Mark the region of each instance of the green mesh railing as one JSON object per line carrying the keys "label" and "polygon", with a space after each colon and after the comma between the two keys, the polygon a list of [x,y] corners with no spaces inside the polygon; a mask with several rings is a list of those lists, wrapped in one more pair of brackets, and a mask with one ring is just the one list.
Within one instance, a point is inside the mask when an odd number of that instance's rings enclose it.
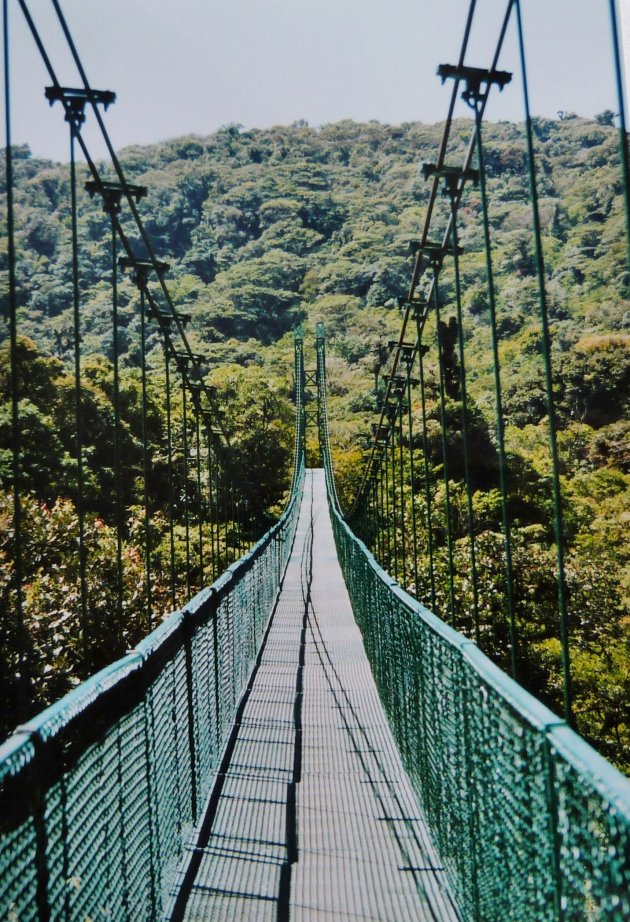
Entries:
{"label": "green mesh railing", "polygon": [[389,720],[411,781],[422,805],[463,918],[480,922],[552,922],[619,922],[630,919],[630,783],[556,716],[494,665],[472,642],[453,630],[399,587],[345,523],[336,496],[328,433],[324,340],[318,337],[318,364],[320,436],[336,545],[355,614]]}
{"label": "green mesh railing", "polygon": [[289,503],[282,517],[260,541],[213,584],[172,615],[128,655],[104,669],[20,729],[0,747],[0,920],[20,921],[58,919],[154,920],[160,918],[174,884],[184,851],[197,822],[234,721],[237,705],[256,657],[291,549],[299,509],[304,476],[302,393],[303,383],[302,343],[296,342],[296,430],[294,477]]}

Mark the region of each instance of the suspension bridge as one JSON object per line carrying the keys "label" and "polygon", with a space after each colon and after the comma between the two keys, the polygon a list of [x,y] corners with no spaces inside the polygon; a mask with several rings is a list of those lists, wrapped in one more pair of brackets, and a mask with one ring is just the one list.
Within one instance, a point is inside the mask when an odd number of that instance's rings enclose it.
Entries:
{"label": "suspension bridge", "polygon": [[[31,666],[26,625],[24,374],[20,360],[8,1],[4,0],[4,25],[13,572],[8,592],[16,641],[16,730],[0,748],[0,917],[7,920],[304,919],[619,922],[630,918],[630,783],[576,733],[551,342],[533,121],[529,109],[524,33],[519,0],[507,2],[493,59],[485,69],[466,63],[475,3],[470,4],[459,61],[439,67],[439,79],[452,82],[451,103],[436,161],[422,166],[430,191],[425,227],[415,244],[410,288],[398,301],[403,316],[353,503],[342,509],[331,449],[325,327],[316,326],[314,368],[301,329],[295,332],[295,423],[291,487],[282,516],[268,529],[243,494],[244,472],[232,447],[221,408],[187,332],[189,317],[177,310],[167,284],[168,266],[156,253],[140,211],[146,188],[129,183],[108,135],[103,115],[116,94],[92,87],[58,1],[51,0],[81,80],[76,87],[62,86],[26,0],[17,0],[50,77],[45,99],[62,110],[69,133],[73,408],[81,684],[35,717],[25,699]],[[524,129],[549,439],[550,532],[556,557],[558,637],[562,658],[563,717],[554,714],[520,685],[521,657],[498,325],[483,123],[488,97],[510,84],[513,74],[497,69],[508,29],[517,37],[525,113]],[[114,537],[114,661],[97,671],[97,628],[89,585],[91,561],[84,433],[87,409],[82,348],[77,149],[87,166],[87,193],[102,200],[109,235],[112,308],[112,525]],[[483,241],[496,422],[494,440],[503,547],[504,671],[484,653],[462,293],[461,203],[470,187],[476,190]],[[141,440],[134,462],[142,500],[144,638],[126,652],[124,550],[127,537],[119,300],[120,273],[129,273],[138,291]],[[618,91],[619,207],[627,236],[619,282],[627,287],[630,246],[630,179],[616,4],[610,0],[614,73]],[[149,321],[162,359],[166,414],[162,467],[164,506],[157,508],[156,468],[149,418]],[[452,492],[453,436],[461,462],[470,604],[460,604]],[[449,160],[454,105],[461,94],[472,111],[472,131],[463,164]],[[427,368],[433,349],[442,457],[434,464],[428,442]],[[89,115],[98,124],[111,155],[111,175],[92,158],[81,128]],[[166,569],[170,614],[162,621],[156,594],[156,569]],[[322,467],[306,468],[307,436],[317,439]],[[152,527],[159,512],[166,521],[166,549],[159,552]],[[442,314],[448,302],[456,310],[450,353]],[[447,205],[445,227],[437,204],[440,192]],[[183,558],[175,553],[177,528],[183,536]]]}

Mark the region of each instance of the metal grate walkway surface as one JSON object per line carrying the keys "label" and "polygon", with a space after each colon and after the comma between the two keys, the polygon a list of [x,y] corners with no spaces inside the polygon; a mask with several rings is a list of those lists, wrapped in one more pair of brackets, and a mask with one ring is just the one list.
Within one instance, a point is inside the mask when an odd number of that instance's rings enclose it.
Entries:
{"label": "metal grate walkway surface", "polygon": [[443,922],[460,918],[449,896],[445,877],[386,721],[338,563],[327,505],[323,471],[308,471],[296,537],[277,605],[246,693],[174,904],[173,919],[198,920],[336,920],[427,920]]}

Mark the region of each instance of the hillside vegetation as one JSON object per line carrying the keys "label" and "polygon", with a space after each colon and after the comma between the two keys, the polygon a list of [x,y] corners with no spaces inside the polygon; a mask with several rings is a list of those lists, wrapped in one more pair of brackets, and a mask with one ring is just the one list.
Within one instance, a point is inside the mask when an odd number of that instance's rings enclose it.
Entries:
{"label": "hillside vegetation", "polygon": [[[300,322],[308,334],[319,320],[326,324],[333,446],[343,499],[351,501],[382,391],[382,372],[387,370],[387,342],[398,334],[400,319],[394,299],[407,294],[412,264],[409,243],[419,237],[429,193],[418,164],[435,160],[442,126],[341,123],[313,129],[302,123],[260,131],[228,126],[208,138],[188,137],[120,153],[127,179],[150,190],[140,207],[159,257],[169,261],[168,283],[176,306],[191,315],[190,342],[208,361],[208,378],[225,402],[226,418],[262,522],[269,520],[286,490],[291,448],[292,329]],[[627,527],[630,514],[628,420],[630,303],[624,298],[626,255],[617,134],[607,112],[597,119],[538,120],[535,125],[555,372],[567,533],[567,560],[577,721],[582,732],[621,767],[630,768],[630,635]],[[25,384],[23,398],[29,501],[27,620],[37,666],[33,701],[41,705],[77,680],[73,641],[77,620],[76,568],[69,560],[75,538],[71,406],[72,294],[68,166],[34,159],[25,148],[16,150],[17,271]],[[530,209],[522,126],[501,122],[484,128],[496,275],[518,575],[519,627],[524,639],[524,682],[556,710],[560,707],[559,643],[555,611],[545,399]],[[505,666],[505,638],[494,595],[500,592],[500,519],[493,460],[491,370],[479,194],[471,187],[460,208],[467,358],[475,437],[475,507],[484,582],[484,649]],[[81,188],[79,198],[83,345],[92,427],[87,436],[92,539],[100,554],[93,592],[105,599],[109,573],[107,542],[111,542],[111,471],[105,449],[111,426],[111,273],[108,218]],[[129,460],[125,502],[131,513],[125,576],[130,642],[143,631],[137,588],[141,564],[133,522],[141,500],[133,471],[138,452],[139,312],[136,288],[127,279],[120,285],[126,444]],[[2,543],[4,698],[11,702],[11,620],[7,608],[11,547],[5,498],[5,537]],[[165,423],[157,333],[151,334],[153,440],[158,445]],[[435,367],[428,360],[431,462],[440,465]],[[462,473],[455,456],[451,467],[462,562],[465,567]],[[0,445],[9,444],[7,348],[0,358],[0,385],[6,400],[0,411]],[[449,158],[461,164],[470,135],[469,121],[455,122]],[[462,568],[458,597],[465,631],[469,588]],[[452,313],[452,280],[445,270],[443,320]],[[9,454],[0,455],[5,486],[10,476]],[[309,440],[312,462],[317,458],[313,432]]]}

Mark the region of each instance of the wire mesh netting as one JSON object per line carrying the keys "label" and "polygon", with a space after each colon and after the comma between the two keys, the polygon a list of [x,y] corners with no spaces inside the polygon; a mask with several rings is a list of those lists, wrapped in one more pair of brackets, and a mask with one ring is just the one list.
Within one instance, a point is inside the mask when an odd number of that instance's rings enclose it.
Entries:
{"label": "wire mesh netting", "polygon": [[424,810],[463,918],[483,922],[497,920],[586,922],[622,922],[630,917],[630,783],[561,720],[495,666],[470,640],[453,630],[399,587],[344,522],[335,493],[326,408],[325,348],[323,330],[318,339],[318,373],[320,408],[320,435],[336,544],[355,615],[361,629],[376,681],[405,765]]}
{"label": "wire mesh netting", "polygon": [[186,845],[199,818],[234,720],[236,708],[255,660],[289,555],[297,522],[304,479],[302,393],[302,354],[300,341],[296,345],[296,437],[294,476],[290,500],[282,517],[247,555],[234,564],[213,584],[172,615],[128,655],[104,669],[20,729],[0,747],[0,919],[23,922],[60,919],[152,920],[160,917],[174,883]]}

